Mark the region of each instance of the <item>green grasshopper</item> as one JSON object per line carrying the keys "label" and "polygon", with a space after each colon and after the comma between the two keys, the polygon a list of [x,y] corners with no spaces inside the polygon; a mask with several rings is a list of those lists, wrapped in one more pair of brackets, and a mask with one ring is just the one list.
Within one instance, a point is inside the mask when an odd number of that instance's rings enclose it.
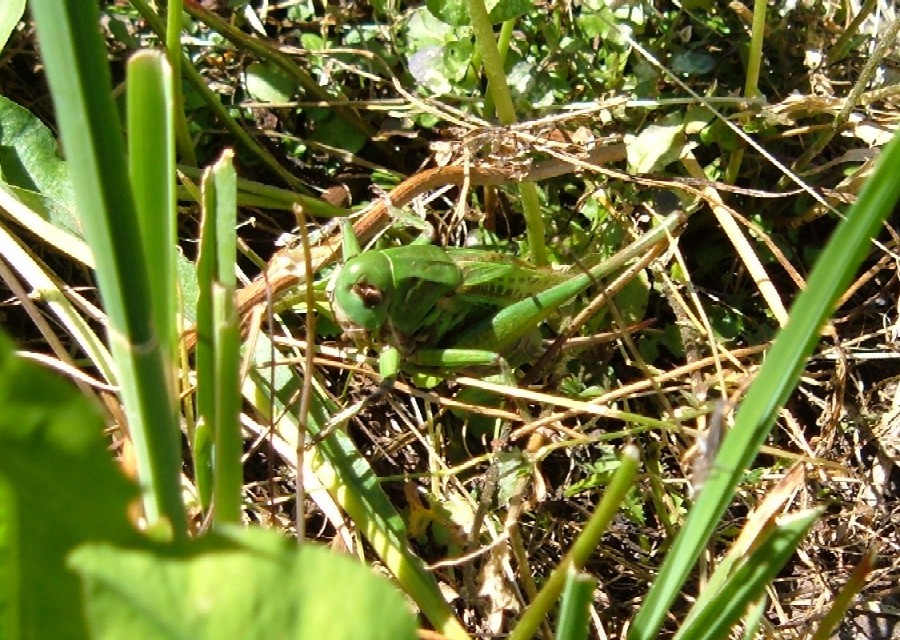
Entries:
{"label": "green grasshopper", "polygon": [[[504,255],[468,249],[446,249],[430,245],[410,245],[349,255],[360,250],[345,225],[345,264],[336,271],[327,289],[335,319],[356,344],[379,348],[379,369],[383,379],[381,391],[387,391],[402,368],[411,373],[430,371],[439,373],[485,365],[494,367],[508,384],[515,384],[509,362],[528,360],[520,343],[553,313],[599,279],[613,273],[667,237],[685,218],[680,212],[668,215],[655,228],[617,254],[583,272],[558,274],[534,268]],[[485,476],[481,498],[471,524],[472,539],[476,540],[501,476],[496,460]],[[333,418],[335,426],[354,413],[362,402]],[[502,443],[504,434],[499,421],[495,424],[494,443]]]}
{"label": "green grasshopper", "polygon": [[541,322],[596,281],[615,272],[665,238],[685,219],[682,212],[669,214],[657,226],[617,254],[585,271],[560,273],[534,268],[509,256],[471,249],[443,248],[431,245],[412,245],[364,252],[348,258],[347,253],[359,249],[351,244],[345,245],[346,263],[336,271],[329,287],[329,297],[336,320],[354,343],[379,349],[379,371],[388,386],[402,369],[408,372],[444,372],[482,366],[501,367],[504,360],[524,362],[519,348]]}

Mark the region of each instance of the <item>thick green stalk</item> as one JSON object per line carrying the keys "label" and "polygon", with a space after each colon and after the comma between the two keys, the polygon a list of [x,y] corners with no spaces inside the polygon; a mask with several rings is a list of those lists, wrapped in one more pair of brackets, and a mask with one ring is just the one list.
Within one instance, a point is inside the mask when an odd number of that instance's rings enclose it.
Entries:
{"label": "thick green stalk", "polygon": [[573,568],[569,570],[560,603],[560,614],[556,634],[557,638],[568,640],[585,640],[588,636],[590,621],[589,610],[591,605],[593,594],[598,582],[596,578],[586,574],[576,572]]}
{"label": "thick green stalk", "polygon": [[111,86],[106,53],[97,28],[99,16],[96,4],[72,0],[37,0],[31,4],[75,194],[75,201],[86,238],[97,262],[96,275],[109,320],[109,339],[116,364],[129,430],[134,443],[146,517],[151,525],[167,519],[176,537],[186,536],[186,519],[181,498],[180,473],[181,462],[180,434],[172,388],[164,363],[165,359],[153,321],[147,262],[128,174],[119,116],[111,100]]}
{"label": "thick green stalk", "polygon": [[[131,182],[145,255],[151,262],[148,272],[153,319],[158,339],[166,356],[165,366],[170,370],[174,366],[178,333],[176,325],[176,242],[175,161],[173,111],[173,76],[165,56],[159,52],[141,51],[132,56],[128,63],[127,93],[128,141],[128,159]],[[174,371],[169,378],[174,384]]]}
{"label": "thick green stalk", "polygon": [[201,233],[201,248],[197,271],[199,287],[197,310],[197,403],[199,418],[193,441],[193,448],[198,490],[204,509],[210,505],[210,499],[214,494],[214,524],[240,523],[242,476],[242,445],[239,396],[240,328],[235,307],[236,211],[236,178],[232,162],[233,155],[230,150],[224,153],[218,162],[204,173],[202,184],[203,218]]}
{"label": "thick green stalk", "polygon": [[767,0],[755,0],[754,4],[753,21],[751,32],[751,38],[744,92],[745,97],[754,98],[759,95],[758,84],[760,73],[767,12]]}
{"label": "thick green stalk", "polygon": [[[507,20],[502,24],[500,33],[497,42],[497,47],[500,60],[501,66],[505,65],[506,56],[514,29],[516,20]],[[489,120],[493,118],[495,113],[493,91],[489,87],[488,94],[485,96],[483,117]],[[473,64],[480,65],[481,59],[479,54],[477,61],[473,58]]]}
{"label": "thick green stalk", "polygon": [[[762,52],[764,40],[767,9],[767,0],[755,0],[754,7],[750,46],[747,65],[744,94],[748,98],[755,98],[759,96],[758,84],[760,73]],[[744,154],[744,147],[740,146],[731,154],[725,173],[725,181],[730,184],[736,183]]]}

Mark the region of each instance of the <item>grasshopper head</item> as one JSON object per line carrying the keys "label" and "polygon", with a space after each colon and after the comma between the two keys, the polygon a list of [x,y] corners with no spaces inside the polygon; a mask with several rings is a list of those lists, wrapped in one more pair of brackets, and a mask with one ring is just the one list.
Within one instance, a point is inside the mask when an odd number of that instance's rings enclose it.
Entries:
{"label": "grasshopper head", "polygon": [[331,305],[336,319],[349,337],[355,341],[379,333],[388,316],[393,290],[393,284],[391,263],[379,252],[362,253],[351,259],[336,272],[329,291]]}

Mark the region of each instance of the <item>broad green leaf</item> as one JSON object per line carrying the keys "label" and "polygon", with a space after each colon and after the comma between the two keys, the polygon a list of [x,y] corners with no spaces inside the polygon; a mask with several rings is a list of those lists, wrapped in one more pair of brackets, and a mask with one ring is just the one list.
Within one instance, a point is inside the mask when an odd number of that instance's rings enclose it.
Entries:
{"label": "broad green leaf", "polygon": [[66,164],[60,157],[58,144],[52,134],[42,122],[27,110],[0,95],[0,176],[3,182],[15,189],[16,195],[22,202],[56,225],[82,238],[80,225],[76,217],[72,191]]}
{"label": "broad green leaf", "polygon": [[288,102],[296,93],[298,89],[298,84],[281,69],[273,64],[267,63],[253,63],[246,68],[245,86],[249,95],[260,102],[279,103]]}
{"label": "broad green leaf", "polygon": [[18,602],[21,571],[18,560],[17,518],[15,498],[10,485],[5,479],[0,478],[0,638],[15,638],[20,636]]}
{"label": "broad green leaf", "polygon": [[716,63],[716,59],[709,54],[701,51],[681,51],[675,53],[672,57],[672,71],[677,74],[683,76],[694,76],[707,74],[714,70]]}
{"label": "broad green leaf", "polygon": [[534,3],[530,0],[488,0],[486,4],[492,24],[497,24],[515,19],[529,12],[534,8]]}
{"label": "broad green leaf", "polygon": [[440,20],[426,8],[420,8],[412,13],[406,25],[406,35],[411,49],[417,49],[428,44],[442,44],[455,39],[455,31],[444,22]]}
{"label": "broad green leaf", "polygon": [[415,638],[415,620],[401,593],[387,580],[350,558],[310,543],[301,546],[269,530],[234,528],[226,538],[212,535],[179,551],[165,553],[119,548],[105,544],[87,545],[73,552],[69,563],[83,577],[91,636],[98,640],[117,640],[121,638],[215,640],[247,638],[370,640],[385,638],[404,640]]}
{"label": "broad green leaf", "polygon": [[[468,25],[470,23],[467,4],[465,0],[428,0],[426,4],[430,12],[444,22],[455,27]],[[518,18],[533,9],[533,3],[529,0],[488,0],[485,4],[488,10],[491,23],[496,24]]]}
{"label": "broad green leaf", "polygon": [[350,125],[344,120],[332,113],[328,113],[316,119],[316,127],[310,139],[354,153],[360,151],[367,141],[366,135]]}
{"label": "broad green leaf", "polygon": [[648,126],[637,135],[627,134],[625,138],[629,171],[638,175],[658,173],[669,164],[678,160],[683,154],[686,144],[683,132],[683,125],[681,117],[676,113],[656,123]]}
{"label": "broad green leaf", "polygon": [[474,44],[472,40],[466,39],[447,44],[443,50],[443,66],[453,80],[458,81],[463,79],[468,71],[474,51]]}
{"label": "broad green leaf", "polygon": [[454,26],[463,26],[468,24],[469,20],[467,4],[465,0],[427,0],[426,5],[431,14],[447,24]]}
{"label": "broad green leaf", "polygon": [[408,59],[408,65],[410,72],[417,84],[425,88],[432,93],[438,95],[450,93],[453,85],[447,75],[443,60],[443,48],[439,46],[427,46],[410,55]]}
{"label": "broad green leaf", "polygon": [[[21,626],[14,637],[67,639],[86,638],[78,579],[65,566],[65,556],[77,545],[91,541],[130,543],[138,537],[126,518],[126,507],[138,491],[126,480],[112,460],[98,407],[80,394],[72,384],[32,363],[15,356],[6,338],[0,338],[0,471],[2,523],[6,529],[3,551],[5,572],[16,566],[16,576],[7,575],[4,584],[18,583],[17,594],[5,593],[8,616],[18,617]],[[10,618],[0,621],[9,628]]]}

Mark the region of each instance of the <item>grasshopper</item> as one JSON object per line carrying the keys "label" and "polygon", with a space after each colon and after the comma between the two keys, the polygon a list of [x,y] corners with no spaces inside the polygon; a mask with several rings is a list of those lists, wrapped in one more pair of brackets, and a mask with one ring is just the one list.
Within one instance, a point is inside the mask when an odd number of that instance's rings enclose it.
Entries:
{"label": "grasshopper", "polygon": [[379,371],[387,385],[401,372],[444,372],[482,366],[502,367],[505,360],[523,362],[521,345],[543,321],[598,280],[614,273],[674,232],[684,219],[683,212],[675,212],[662,219],[654,228],[615,255],[583,272],[556,273],[530,266],[509,256],[471,249],[446,248],[430,245],[412,245],[364,252],[349,257],[359,246],[345,245],[345,264],[336,271],[327,289],[336,321],[356,344],[379,349]]}
{"label": "grasshopper", "polygon": [[[507,256],[478,250],[443,248],[431,245],[412,245],[359,253],[351,233],[345,228],[345,264],[336,271],[327,289],[335,319],[356,344],[379,349],[379,371],[383,378],[381,392],[390,387],[401,369],[414,374],[424,371],[441,372],[492,365],[508,385],[516,384],[509,364],[519,364],[529,357],[522,343],[548,317],[598,280],[620,269],[674,232],[685,216],[680,212],[668,215],[656,227],[615,255],[585,271],[559,274],[535,268]],[[476,540],[501,475],[495,460],[485,477],[482,494],[471,525],[472,540]],[[499,420],[495,427],[494,443],[500,447],[508,431],[501,430]]]}

